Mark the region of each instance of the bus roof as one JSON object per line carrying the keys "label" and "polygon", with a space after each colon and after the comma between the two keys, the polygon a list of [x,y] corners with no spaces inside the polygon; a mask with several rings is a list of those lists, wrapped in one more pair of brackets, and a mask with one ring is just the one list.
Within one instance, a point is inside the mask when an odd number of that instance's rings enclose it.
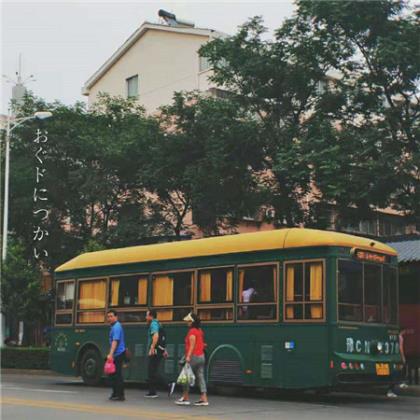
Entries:
{"label": "bus roof", "polygon": [[222,236],[200,239],[130,247],[93,252],[82,254],[59,266],[55,271],[60,272],[88,268],[138,263],[165,260],[211,256],[217,255],[291,248],[323,246],[333,246],[357,248],[384,253],[388,255],[396,256],[397,252],[391,247],[371,239],[335,232],[298,228],[284,229]]}

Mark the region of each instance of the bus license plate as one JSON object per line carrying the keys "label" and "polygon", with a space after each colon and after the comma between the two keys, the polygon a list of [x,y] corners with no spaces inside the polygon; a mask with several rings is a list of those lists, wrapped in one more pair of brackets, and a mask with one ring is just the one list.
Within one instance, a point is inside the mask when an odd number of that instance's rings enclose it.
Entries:
{"label": "bus license plate", "polygon": [[390,373],[389,364],[385,363],[376,363],[376,374],[379,376],[385,376],[390,375]]}

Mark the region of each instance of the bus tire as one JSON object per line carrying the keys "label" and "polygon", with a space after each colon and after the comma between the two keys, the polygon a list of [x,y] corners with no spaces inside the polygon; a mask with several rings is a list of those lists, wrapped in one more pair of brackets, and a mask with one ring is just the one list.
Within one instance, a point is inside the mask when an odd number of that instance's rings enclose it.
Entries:
{"label": "bus tire", "polygon": [[104,363],[98,350],[92,348],[85,351],[82,355],[80,365],[80,373],[83,380],[85,384],[90,385],[97,385],[100,383],[103,371],[103,367]]}

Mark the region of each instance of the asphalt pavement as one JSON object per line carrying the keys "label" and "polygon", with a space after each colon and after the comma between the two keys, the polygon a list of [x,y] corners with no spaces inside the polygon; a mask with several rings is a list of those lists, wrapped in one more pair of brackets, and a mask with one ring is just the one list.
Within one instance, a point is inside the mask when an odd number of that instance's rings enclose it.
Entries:
{"label": "asphalt pavement", "polygon": [[[78,420],[93,419],[110,420],[135,418],[141,420],[207,420],[221,419],[226,420],[237,419],[241,420],[256,419],[318,420],[341,419],[357,420],[368,419],[419,419],[420,411],[420,398],[415,396],[401,396],[396,399],[388,399],[383,394],[349,393],[334,393],[323,396],[303,392],[289,393],[258,391],[240,392],[238,396],[209,395],[210,407],[179,407],[173,403],[179,395],[178,391],[171,399],[162,391],[157,399],[147,399],[143,397],[146,390],[137,384],[129,384],[126,393],[127,400],[123,402],[113,402],[108,400],[109,390],[105,385],[97,387],[86,386],[78,379],[71,377],[22,373],[3,373],[1,380],[2,401],[1,412],[3,420],[35,420],[39,419],[52,420]],[[193,400],[199,395],[192,395]]]}

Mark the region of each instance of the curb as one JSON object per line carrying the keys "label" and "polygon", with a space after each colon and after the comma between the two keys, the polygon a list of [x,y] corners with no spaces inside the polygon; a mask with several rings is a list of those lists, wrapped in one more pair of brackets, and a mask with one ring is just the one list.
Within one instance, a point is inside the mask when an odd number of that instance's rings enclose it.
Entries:
{"label": "curb", "polygon": [[402,389],[398,390],[398,394],[402,396],[409,396],[420,397],[420,385],[408,385],[410,386],[406,389]]}

